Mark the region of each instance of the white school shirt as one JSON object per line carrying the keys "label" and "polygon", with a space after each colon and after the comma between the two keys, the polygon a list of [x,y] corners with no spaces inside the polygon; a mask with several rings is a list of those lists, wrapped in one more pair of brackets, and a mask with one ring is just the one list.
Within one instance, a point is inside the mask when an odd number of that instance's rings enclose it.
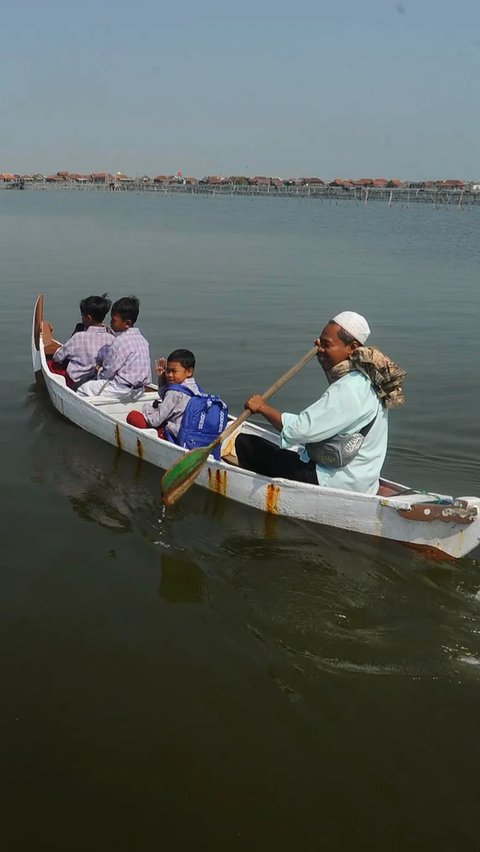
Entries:
{"label": "white school shirt", "polygon": [[387,450],[388,434],[388,412],[379,401],[369,379],[358,371],[353,371],[334,382],[317,401],[297,415],[290,413],[282,413],[281,447],[287,449],[300,445],[298,451],[303,461],[308,461],[308,454],[304,448],[305,444],[326,440],[338,434],[351,434],[366,426],[372,419],[376,418],[359,451],[352,461],[343,468],[333,468],[321,465],[315,465],[319,485],[371,494],[378,493],[379,478]]}

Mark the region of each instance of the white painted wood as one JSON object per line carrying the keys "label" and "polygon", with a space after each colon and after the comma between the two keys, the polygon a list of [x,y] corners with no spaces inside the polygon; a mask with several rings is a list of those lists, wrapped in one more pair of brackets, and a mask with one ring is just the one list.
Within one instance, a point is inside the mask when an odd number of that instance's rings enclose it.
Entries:
{"label": "white painted wood", "polygon": [[[369,495],[278,479],[271,479],[211,458],[197,480],[199,485],[231,499],[262,511],[393,540],[435,550],[454,558],[462,557],[480,544],[480,497],[457,498],[466,501],[475,516],[470,524],[461,524],[453,520],[418,521],[404,519],[397,511],[419,503],[432,503],[446,495],[418,493],[388,497]],[[47,390],[54,407],[67,419],[100,438],[160,468],[168,468],[187,451],[158,437],[155,429],[138,429],[126,423],[127,413],[153,397],[151,392],[146,392],[145,397],[130,403],[84,398],[68,388],[63,377],[52,374],[48,368],[41,337],[39,352],[35,348],[32,328],[32,355],[34,370],[42,369]],[[247,423],[241,429],[277,442],[279,437],[259,426]],[[384,484],[400,492],[408,490],[406,486],[383,480]],[[446,505],[446,517],[453,507]]]}

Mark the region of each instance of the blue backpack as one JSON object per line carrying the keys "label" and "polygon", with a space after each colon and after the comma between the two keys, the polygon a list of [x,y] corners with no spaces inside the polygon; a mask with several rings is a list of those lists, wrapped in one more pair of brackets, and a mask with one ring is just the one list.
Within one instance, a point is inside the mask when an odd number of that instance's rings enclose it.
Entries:
{"label": "blue backpack", "polygon": [[[179,431],[176,439],[166,430],[167,437],[170,441],[188,449],[206,446],[215,440],[218,436],[227,426],[228,407],[219,396],[206,393],[200,388],[198,394],[180,384],[169,384],[163,395],[170,390],[180,391],[190,397],[183,414]],[[221,445],[218,445],[214,450],[213,455],[215,459],[220,460]]]}

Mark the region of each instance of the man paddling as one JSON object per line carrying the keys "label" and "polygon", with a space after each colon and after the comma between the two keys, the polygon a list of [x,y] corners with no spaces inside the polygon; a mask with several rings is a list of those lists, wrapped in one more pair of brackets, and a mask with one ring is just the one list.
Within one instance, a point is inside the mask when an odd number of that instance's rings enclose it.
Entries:
{"label": "man paddling", "polygon": [[329,321],[315,343],[318,347],[318,359],[329,381],[329,387],[321,397],[298,415],[280,411],[267,403],[257,393],[246,402],[245,407],[255,414],[262,414],[280,433],[280,447],[257,436],[241,434],[237,437],[235,447],[240,466],[270,477],[280,477],[323,486],[372,494],[378,491],[380,474],[387,448],[388,432],[388,409],[403,402],[401,383],[406,373],[380,351],[364,345],[370,333],[368,322],[362,315],[351,311],[344,311]]}

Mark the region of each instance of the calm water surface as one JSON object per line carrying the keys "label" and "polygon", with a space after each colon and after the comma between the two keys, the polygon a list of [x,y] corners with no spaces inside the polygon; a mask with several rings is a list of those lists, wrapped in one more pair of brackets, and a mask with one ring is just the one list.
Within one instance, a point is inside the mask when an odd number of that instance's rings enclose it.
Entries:
{"label": "calm water surface", "polygon": [[[408,369],[407,405],[391,416],[390,450],[383,473],[410,485],[459,495],[480,493],[478,344],[480,211],[295,200],[200,198],[106,193],[0,192],[2,375],[2,553],[0,581],[2,850],[102,850],[203,849],[478,850],[478,711],[480,692],[480,552],[457,564],[433,563],[394,544],[260,515],[195,488],[164,517],[159,497],[159,473],[62,421],[32,385],[29,340],[33,300],[41,290],[57,337],[66,338],[78,319],[79,297],[107,290],[115,298],[134,291],[142,300],[139,326],[151,341],[152,358],[184,345],[196,351],[200,383],[224,395],[235,413],[250,393],[264,389],[305,352],[326,321],[341,309],[357,309],[370,319],[373,341]],[[325,386],[322,371],[312,363],[277,396],[279,407],[295,411],[312,400]]]}

